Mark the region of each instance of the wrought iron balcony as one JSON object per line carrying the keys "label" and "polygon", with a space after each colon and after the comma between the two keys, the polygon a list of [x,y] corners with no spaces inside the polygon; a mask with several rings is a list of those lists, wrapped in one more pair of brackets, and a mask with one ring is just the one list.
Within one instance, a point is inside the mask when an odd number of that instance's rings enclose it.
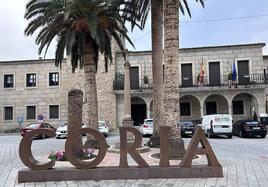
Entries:
{"label": "wrought iron balcony", "polygon": [[181,77],[180,80],[180,87],[196,87],[200,86],[207,87],[220,87],[233,86],[243,85],[247,86],[254,85],[263,85],[268,83],[268,75],[262,74],[250,74],[248,75],[239,75],[237,76],[235,81],[230,77],[227,75],[223,75],[215,77],[209,76],[204,76],[203,79],[200,77]]}
{"label": "wrought iron balcony", "polygon": [[[242,86],[248,86],[263,85],[268,84],[268,74],[251,74],[247,75],[239,75],[236,77],[236,81],[230,80],[229,79],[228,75],[223,75],[215,77],[207,76],[203,76],[203,82],[199,77],[199,80],[197,76],[193,77],[179,77],[179,83],[181,88],[192,87],[221,87]],[[117,74],[113,83],[113,86],[114,90],[123,90],[124,88],[124,75],[122,74]],[[131,84],[131,89],[133,90],[137,90],[152,89],[154,85],[150,84],[143,84],[139,85],[135,84],[135,86]]]}

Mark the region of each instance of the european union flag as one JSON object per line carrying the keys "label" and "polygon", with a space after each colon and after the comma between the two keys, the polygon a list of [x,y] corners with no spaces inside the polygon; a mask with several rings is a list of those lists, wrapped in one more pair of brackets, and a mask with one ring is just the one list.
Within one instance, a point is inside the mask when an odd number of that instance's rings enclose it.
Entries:
{"label": "european union flag", "polygon": [[235,63],[233,63],[232,74],[232,80],[235,81],[236,81],[237,77],[237,73]]}

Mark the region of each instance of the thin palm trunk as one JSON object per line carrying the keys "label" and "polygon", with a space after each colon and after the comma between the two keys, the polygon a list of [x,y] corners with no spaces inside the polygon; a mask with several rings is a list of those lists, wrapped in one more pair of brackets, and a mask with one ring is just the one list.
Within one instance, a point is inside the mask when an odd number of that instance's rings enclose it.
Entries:
{"label": "thin palm trunk", "polygon": [[85,86],[86,91],[87,107],[87,114],[86,114],[88,126],[98,130],[98,110],[97,95],[96,76],[96,64],[94,59],[95,55],[94,53],[93,46],[90,42],[86,42],[84,58],[84,66]]}
{"label": "thin palm trunk", "polygon": [[163,57],[163,0],[155,0],[151,2],[151,8],[152,16],[151,14],[152,40],[152,63],[153,83],[154,87],[153,88],[153,103],[154,133],[152,137],[151,137],[148,145],[152,147],[159,147],[160,145],[159,134],[159,126],[162,124],[161,119],[162,119],[163,107],[162,91],[163,89],[163,65],[162,61]]}
{"label": "thin palm trunk", "polygon": [[179,16],[179,1],[169,0],[165,0],[164,15],[164,53],[165,67],[164,100],[164,116],[165,124],[172,128],[171,136],[169,140],[170,142],[169,153],[171,157],[181,158],[185,152],[183,140],[181,138],[180,127],[176,126],[180,119],[179,112],[179,67]]}

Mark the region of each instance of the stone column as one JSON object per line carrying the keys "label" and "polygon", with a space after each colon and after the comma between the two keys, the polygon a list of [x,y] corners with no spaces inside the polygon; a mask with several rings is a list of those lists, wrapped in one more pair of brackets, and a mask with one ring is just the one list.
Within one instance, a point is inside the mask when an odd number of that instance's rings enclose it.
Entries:
{"label": "stone column", "polygon": [[150,119],[151,118],[150,109],[151,108],[147,107],[147,119]]}
{"label": "stone column", "polygon": [[228,112],[231,116],[232,114],[232,103],[229,103],[228,106]]}
{"label": "stone column", "polygon": [[204,114],[204,111],[203,110],[204,106],[203,103],[200,102],[200,115],[201,119]]}
{"label": "stone column", "polygon": [[133,126],[133,122],[134,123],[131,117],[131,101],[130,78],[130,64],[128,60],[127,59],[124,65],[125,69],[124,86],[124,116],[123,123],[122,121],[123,126]]}

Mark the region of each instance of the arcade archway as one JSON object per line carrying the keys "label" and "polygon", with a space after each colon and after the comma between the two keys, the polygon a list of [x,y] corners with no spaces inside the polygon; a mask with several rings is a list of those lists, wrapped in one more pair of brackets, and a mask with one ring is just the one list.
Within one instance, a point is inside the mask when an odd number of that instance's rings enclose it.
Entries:
{"label": "arcade archway", "polygon": [[144,120],[146,117],[146,113],[147,109],[146,107],[146,103],[142,98],[138,97],[132,97],[131,100],[131,113],[132,119],[134,122],[134,126],[139,126],[137,125],[143,124]]}
{"label": "arcade archway", "polygon": [[228,103],[227,99],[223,96],[219,94],[212,94],[214,95],[210,95],[205,99],[204,104],[204,109],[203,107],[204,113],[205,115],[216,114],[228,114]]}

